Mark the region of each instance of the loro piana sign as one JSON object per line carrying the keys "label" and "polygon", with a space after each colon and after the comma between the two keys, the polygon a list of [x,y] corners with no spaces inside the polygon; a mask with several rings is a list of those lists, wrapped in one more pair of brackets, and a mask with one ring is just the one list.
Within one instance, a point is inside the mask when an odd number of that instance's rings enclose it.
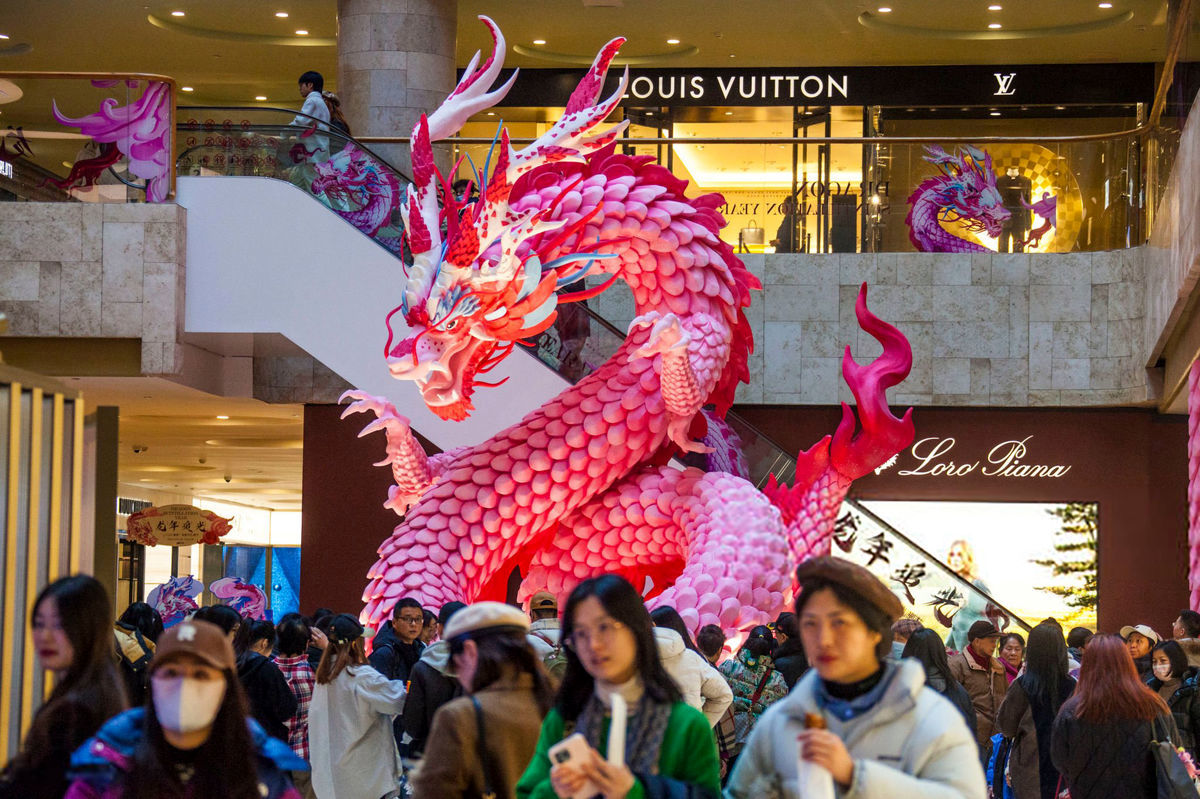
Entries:
{"label": "loro piana sign", "polygon": [[[1005,478],[1061,478],[1071,470],[1072,465],[1040,462],[1038,457],[1032,454],[1031,443],[1033,436],[1003,441],[994,445],[986,454],[957,451],[955,437],[923,437],[901,456],[897,475],[901,477],[964,477],[977,472],[984,477]],[[909,458],[916,462],[910,465]]]}
{"label": "loro piana sign", "polygon": [[176,547],[189,546],[199,543],[206,544],[217,544],[220,538],[231,531],[231,518],[223,518],[210,511],[206,511],[191,505],[174,504],[158,507],[152,506],[129,516],[126,525],[127,539],[149,546],[163,545]]}

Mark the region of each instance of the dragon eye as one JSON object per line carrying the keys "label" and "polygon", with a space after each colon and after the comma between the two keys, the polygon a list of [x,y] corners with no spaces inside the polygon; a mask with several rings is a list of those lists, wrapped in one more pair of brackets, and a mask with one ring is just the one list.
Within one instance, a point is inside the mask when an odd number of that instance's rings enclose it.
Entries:
{"label": "dragon eye", "polygon": [[447,332],[451,332],[457,328],[460,320],[457,318],[455,318],[446,323],[443,329]]}

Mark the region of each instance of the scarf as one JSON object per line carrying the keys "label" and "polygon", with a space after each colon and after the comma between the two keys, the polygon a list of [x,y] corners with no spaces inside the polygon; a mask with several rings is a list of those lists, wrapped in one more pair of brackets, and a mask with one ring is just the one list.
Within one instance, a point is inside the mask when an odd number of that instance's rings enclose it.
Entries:
{"label": "scarf", "polygon": [[820,680],[817,687],[816,700],[819,706],[844,722],[848,721],[872,709],[878,702],[899,669],[893,664],[883,666],[867,678],[855,683],[845,684]]}
{"label": "scarf", "polygon": [[1007,679],[1007,683],[1010,684],[1018,677],[1021,669],[1021,665],[1014,666],[1008,661],[1002,658],[1001,657],[1000,661],[1004,668]]}
{"label": "scarf", "polygon": [[618,685],[611,685],[597,681],[595,691],[585,705],[576,722],[576,729],[583,734],[589,745],[603,754],[601,743],[605,720],[610,716],[610,699],[612,694],[619,693],[626,701],[629,707],[626,730],[626,764],[633,773],[657,775],[659,754],[672,708],[670,704],[657,703],[645,694],[640,679],[635,677],[628,682]]}

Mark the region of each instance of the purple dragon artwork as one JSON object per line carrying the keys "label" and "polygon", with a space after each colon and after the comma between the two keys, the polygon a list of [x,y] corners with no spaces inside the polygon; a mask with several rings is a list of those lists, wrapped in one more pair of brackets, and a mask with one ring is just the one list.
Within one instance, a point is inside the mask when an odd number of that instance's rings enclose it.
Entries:
{"label": "purple dragon artwork", "polygon": [[393,219],[394,213],[400,208],[403,192],[399,179],[376,160],[350,141],[327,161],[313,164],[316,176],[311,183],[311,193],[318,197],[325,196],[332,210],[357,229],[378,242],[395,254],[401,254],[403,230]]}
{"label": "purple dragon artwork", "polygon": [[182,621],[189,615],[199,609],[196,599],[204,590],[204,584],[191,575],[178,577],[174,576],[151,591],[147,598],[147,602],[158,611],[167,629]]}
{"label": "purple dragon artwork", "polygon": [[[168,83],[148,81],[141,97],[128,105],[120,106],[117,99],[110,97],[103,100],[99,111],[79,118],[65,116],[52,100],[53,115],[61,124],[76,128],[84,135],[101,144],[114,144],[118,152],[128,158],[130,174],[146,181],[146,198],[148,202],[162,202],[168,198],[173,157],[171,150],[172,116],[171,88]],[[131,89],[137,88],[142,81],[92,80],[95,88],[111,88],[122,84]],[[73,170],[72,175],[78,178],[79,174]]]}
{"label": "purple dragon artwork", "polygon": [[[927,146],[925,159],[937,167],[940,174],[925,179],[907,199],[910,207],[906,218],[911,242],[918,251],[959,253],[992,252],[988,247],[955,235],[943,227],[943,223],[959,223],[963,231],[984,233],[998,239],[1011,213],[1002,203],[990,154],[978,148],[968,145],[951,155],[939,146]],[[1026,206],[1045,221],[1022,242],[1026,246],[1035,245],[1055,224],[1057,198],[1044,194],[1042,199]]]}

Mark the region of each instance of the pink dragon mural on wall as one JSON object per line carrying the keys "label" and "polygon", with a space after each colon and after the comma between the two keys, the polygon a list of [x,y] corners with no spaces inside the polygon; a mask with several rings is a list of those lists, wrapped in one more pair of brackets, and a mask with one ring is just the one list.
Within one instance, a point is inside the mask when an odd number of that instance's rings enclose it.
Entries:
{"label": "pink dragon mural on wall", "polygon": [[[557,304],[587,298],[621,278],[633,289],[637,315],[620,350],[586,378],[487,441],[428,457],[405,420],[386,400],[351,391],[345,415],[368,411],[376,416],[359,435],[384,430],[394,482],[385,505],[403,516],[369,572],[362,620],[378,625],[401,596],[415,596],[435,607],[451,600],[503,599],[512,569],[523,569],[522,599],[543,588],[562,596],[586,576],[609,571],[651,588],[650,602],[674,605],[691,626],[717,622],[732,635],[773,618],[791,600],[791,564],[828,550],[838,507],[852,481],[883,463],[913,440],[911,409],[898,419],[888,409],[883,391],[904,379],[911,365],[911,349],[902,334],[867,311],[865,285],[855,307],[860,325],[884,344],[883,356],[861,367],[847,353],[842,368],[858,403],[859,416],[846,406],[838,430],[801,455],[793,487],[771,484],[764,494],[740,476],[667,465],[672,454],[704,451],[702,407],[712,404],[723,417],[739,381],[745,381],[752,336],[743,311],[758,283],[719,236],[721,196],[686,197],[686,184],[647,157],[622,155],[612,145],[625,123],[591,133],[620,102],[629,74],[609,97],[599,100],[608,66],[624,40],[607,43],[570,99],[561,120],[529,146],[515,151],[503,130],[480,177],[480,200],[461,208],[433,162],[431,142],[453,135],[470,116],[498,103],[513,81],[488,92],[500,70],[505,41],[493,21],[481,16],[495,40],[494,54],[480,67],[478,53],[453,94],[413,131],[413,184],[406,195],[407,236],[414,257],[400,308],[410,333],[385,349],[392,376],[415,381],[428,407],[447,420],[470,414],[481,376],[524,341],[554,323]],[[587,275],[608,276],[596,289],[560,296],[554,290]]]}
{"label": "pink dragon mural on wall", "polygon": [[[84,135],[103,145],[113,144],[118,152],[129,159],[129,173],[147,181],[146,198],[148,202],[161,202],[167,199],[170,187],[170,172],[173,167],[173,154],[171,150],[171,136],[173,128],[171,90],[169,83],[147,80],[145,90],[139,99],[124,106],[119,105],[117,99],[109,97],[103,100],[99,111],[79,118],[72,118],[62,114],[53,102],[52,114],[61,124],[77,128]],[[107,164],[101,160],[89,159],[92,163],[73,168],[69,180],[72,186],[81,179],[84,185],[93,185],[99,174],[116,160],[110,148],[101,148],[106,157],[114,159]],[[140,81],[93,80],[92,85],[98,88],[109,88],[123,84],[130,89],[138,88]]]}
{"label": "pink dragon mural on wall", "polygon": [[[910,207],[906,219],[910,240],[918,251],[962,253],[967,252],[992,252],[988,247],[955,235],[944,228],[941,223],[959,223],[963,232],[980,232],[999,239],[1004,224],[1012,214],[1002,203],[991,155],[969,144],[952,155],[937,146],[926,147],[928,155],[924,159],[937,167],[940,174],[925,179],[907,199]],[[1042,199],[1030,204],[1022,203],[1046,221],[1020,243],[1024,246],[1034,245],[1054,226],[1057,198],[1044,195]]]}

